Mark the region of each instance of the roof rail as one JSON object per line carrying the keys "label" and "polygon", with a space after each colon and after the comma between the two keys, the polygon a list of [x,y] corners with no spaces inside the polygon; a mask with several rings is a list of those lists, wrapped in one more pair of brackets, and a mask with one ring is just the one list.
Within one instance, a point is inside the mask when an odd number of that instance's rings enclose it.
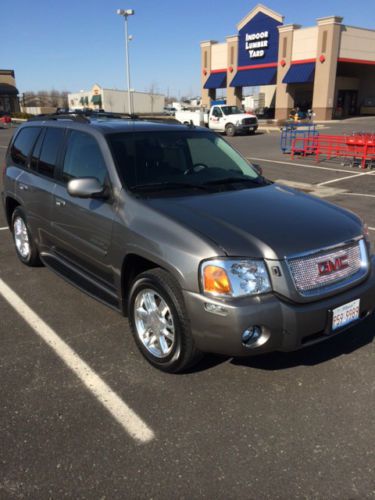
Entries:
{"label": "roof rail", "polygon": [[79,122],[88,123],[90,120],[84,115],[80,113],[57,113],[53,114],[42,114],[32,117],[27,121],[49,121],[66,120],[70,120]]}
{"label": "roof rail", "polygon": [[133,114],[119,113],[106,112],[102,111],[90,110],[77,111],[69,112],[58,112],[51,114],[44,114],[38,115],[29,119],[29,121],[37,121],[70,120],[83,123],[89,123],[93,119],[103,118],[114,119],[139,119],[137,115]]}

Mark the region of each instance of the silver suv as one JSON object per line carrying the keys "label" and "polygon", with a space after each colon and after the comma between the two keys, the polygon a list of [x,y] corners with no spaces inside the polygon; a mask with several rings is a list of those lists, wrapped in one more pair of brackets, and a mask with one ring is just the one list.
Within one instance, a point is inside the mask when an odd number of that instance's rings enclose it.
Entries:
{"label": "silver suv", "polygon": [[356,215],[321,200],[268,181],[221,137],[205,129],[148,122],[94,114],[89,117],[82,115],[58,115],[27,122],[16,133],[7,151],[3,196],[4,208],[19,259],[28,266],[44,264],[87,293],[127,316],[137,345],[147,360],[160,369],[172,372],[187,370],[205,351],[235,356],[247,356],[276,350],[290,351],[331,338],[370,315],[375,310],[375,272],[365,225]]}

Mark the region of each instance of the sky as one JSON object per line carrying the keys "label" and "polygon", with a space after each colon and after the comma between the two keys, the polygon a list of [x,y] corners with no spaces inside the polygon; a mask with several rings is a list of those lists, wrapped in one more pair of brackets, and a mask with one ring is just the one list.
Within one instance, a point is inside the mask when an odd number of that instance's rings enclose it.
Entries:
{"label": "sky", "polygon": [[[131,87],[139,91],[153,90],[175,97],[200,95],[200,41],[209,40],[225,41],[225,36],[236,34],[236,24],[258,3],[244,0],[12,0],[0,0],[0,69],[15,69],[17,86],[20,92],[57,89],[74,92],[83,89],[90,89],[95,82],[105,88],[126,88],[124,20],[115,13],[118,8],[133,8],[136,16],[129,18],[129,31],[133,36],[130,46],[130,55],[132,82]],[[315,25],[317,18],[332,15],[343,15],[345,24],[375,29],[374,0],[360,0],[353,2],[338,0],[311,1],[301,0],[261,0],[268,7],[285,16],[284,22],[311,26]]]}

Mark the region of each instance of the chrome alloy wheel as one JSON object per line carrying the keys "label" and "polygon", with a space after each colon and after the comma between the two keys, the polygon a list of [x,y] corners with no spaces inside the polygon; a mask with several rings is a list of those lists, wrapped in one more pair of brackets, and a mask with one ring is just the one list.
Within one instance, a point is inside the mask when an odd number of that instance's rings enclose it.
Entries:
{"label": "chrome alloy wheel", "polygon": [[27,228],[24,221],[21,217],[16,217],[13,227],[14,233],[14,238],[17,249],[19,253],[23,259],[28,259],[31,251],[28,233]]}
{"label": "chrome alloy wheel", "polygon": [[142,343],[149,352],[149,353],[158,358],[165,358],[170,354],[174,346],[175,340],[175,329],[171,310],[165,301],[155,290],[149,289],[143,289],[138,294],[134,302],[134,318],[137,334]]}

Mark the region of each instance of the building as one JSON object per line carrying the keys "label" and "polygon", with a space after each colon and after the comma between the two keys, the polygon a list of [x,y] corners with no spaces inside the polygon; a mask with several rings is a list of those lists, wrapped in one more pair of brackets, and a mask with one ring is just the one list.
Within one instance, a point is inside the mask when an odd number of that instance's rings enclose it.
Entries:
{"label": "building", "polygon": [[283,16],[264,6],[259,4],[237,24],[237,34],[227,37],[225,43],[210,41],[201,42],[201,68],[202,104],[208,107],[215,98],[217,89],[226,89],[227,104],[240,105],[247,87],[268,87],[274,95],[275,109],[275,118],[280,119],[287,119],[291,109],[298,107],[303,111],[313,109],[318,120],[327,120],[337,117],[363,114],[375,114],[375,30],[342,25],[343,17],[334,16],[317,19],[315,26],[303,28],[295,24],[284,24]]}
{"label": "building", "polygon": [[[86,108],[93,109],[103,109],[107,112],[129,113],[128,104],[128,95],[127,91],[110,89],[105,89],[95,83],[91,90],[72,93],[68,94],[68,98],[69,108],[74,110]],[[165,105],[165,96],[160,94],[131,91],[131,97],[133,105],[133,111],[135,114],[162,113]]]}
{"label": "building", "polygon": [[0,111],[5,111],[11,113],[18,112],[19,108],[18,91],[16,87],[14,70],[0,69]]}

